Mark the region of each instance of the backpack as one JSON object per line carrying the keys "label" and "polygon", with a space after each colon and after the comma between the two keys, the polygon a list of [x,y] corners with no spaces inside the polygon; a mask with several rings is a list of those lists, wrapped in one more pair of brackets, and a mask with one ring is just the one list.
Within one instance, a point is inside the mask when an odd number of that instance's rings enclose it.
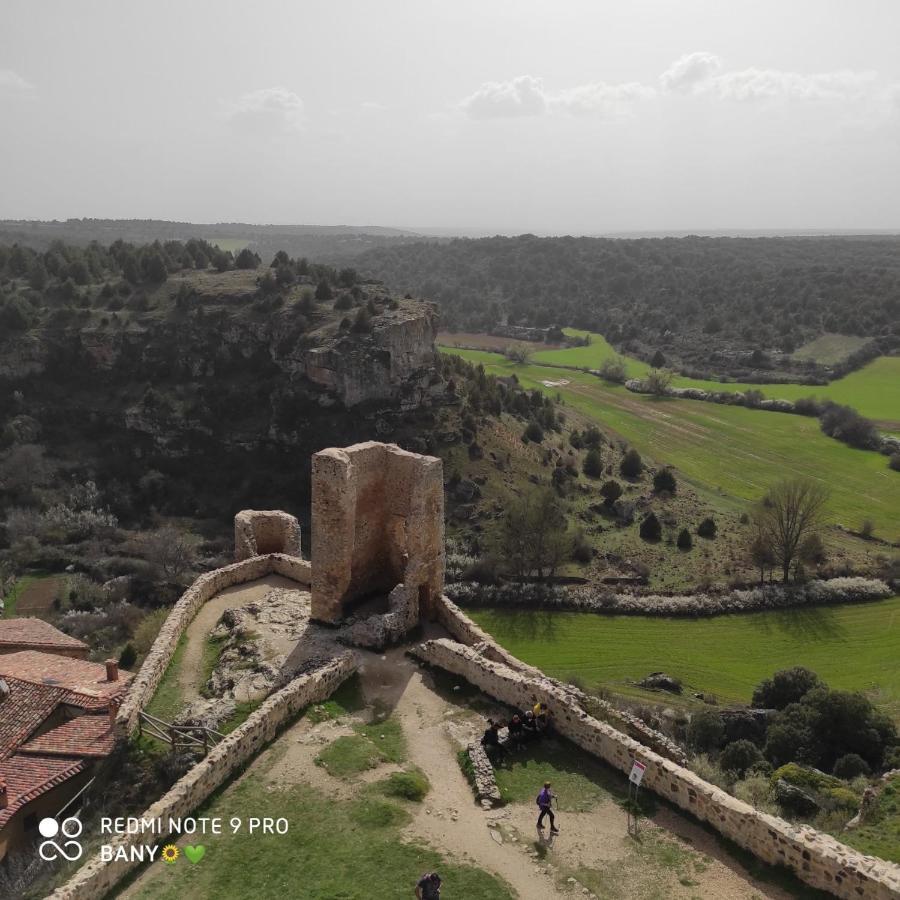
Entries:
{"label": "backpack", "polygon": [[549,806],[551,802],[551,797],[550,792],[543,789],[538,795],[536,799],[536,804],[540,807]]}

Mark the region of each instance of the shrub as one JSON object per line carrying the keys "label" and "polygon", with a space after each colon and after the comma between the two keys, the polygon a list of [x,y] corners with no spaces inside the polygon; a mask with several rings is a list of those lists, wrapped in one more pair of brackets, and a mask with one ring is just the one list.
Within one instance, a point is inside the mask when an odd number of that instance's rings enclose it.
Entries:
{"label": "shrub", "polygon": [[871,774],[871,769],[867,762],[860,756],[855,753],[848,753],[841,757],[836,761],[832,771],[835,776],[844,780],[851,780],[859,776],[867,776]]}
{"label": "shrub", "polygon": [[664,468],[655,474],[653,480],[653,489],[655,493],[667,492],[671,493],[675,493],[677,484],[675,477],[670,469]]}
{"label": "shrub", "polygon": [[585,458],[583,466],[583,470],[586,475],[593,478],[597,478],[603,475],[603,459],[598,449],[592,447],[588,452]]}
{"label": "shrub", "polygon": [[717,527],[715,521],[711,518],[707,516],[699,525],[697,529],[698,536],[709,539],[715,538],[717,533]]}
{"label": "shrub", "polygon": [[900,453],[895,453],[890,456],[889,461],[889,468],[895,471],[900,471]]}
{"label": "shrub", "polygon": [[620,464],[620,472],[623,477],[634,479],[639,477],[643,470],[643,462],[641,456],[633,447],[626,452]]}
{"label": "shrub", "polygon": [[260,257],[254,252],[248,248],[245,248],[240,251],[235,259],[235,266],[240,269],[255,269],[260,265],[261,261]]}
{"label": "shrub", "polygon": [[692,549],[692,538],[690,532],[684,527],[679,533],[677,540],[677,547],[682,550],[688,550]]}
{"label": "shrub", "polygon": [[724,771],[736,773],[738,777],[743,777],[751,766],[763,759],[760,749],[751,741],[744,739],[729,743],[723,750],[719,759],[719,764]]}
{"label": "shrub", "polygon": [[874,535],[874,524],[870,519],[866,519],[861,523],[859,532],[861,537],[869,541]]}
{"label": "shrub", "polygon": [[873,422],[862,416],[852,407],[828,403],[820,417],[820,428],[827,435],[855,447],[863,449],[877,449],[881,444],[881,438]]}
{"label": "shrub", "polygon": [[418,769],[413,769],[408,771],[392,773],[383,784],[384,794],[412,801],[422,801],[430,789],[430,784],[424,773]]}
{"label": "shrub", "polygon": [[790,704],[799,702],[802,697],[811,690],[823,684],[816,673],[802,666],[798,666],[776,672],[772,678],[764,680],[755,689],[752,698],[753,707],[782,710]]}
{"label": "shrub", "polygon": [[662,527],[660,521],[654,513],[650,512],[642,521],[639,528],[640,537],[645,540],[650,541],[659,541],[662,535]]}
{"label": "shrub", "polygon": [[583,434],[584,443],[589,447],[597,447],[603,443],[603,438],[601,433],[596,426],[591,426],[585,430]]}
{"label": "shrub", "polygon": [[627,377],[627,371],[625,361],[622,357],[618,356],[617,357],[605,359],[601,364],[598,371],[602,378],[610,382],[621,384],[624,383]]}
{"label": "shrub", "polygon": [[718,750],[725,735],[725,727],[720,714],[713,710],[700,710],[692,715],[688,728],[688,741],[692,748],[701,752],[712,752]]}
{"label": "shrub", "polygon": [[315,293],[315,299],[319,301],[325,301],[330,300],[334,297],[328,281],[323,279],[318,284]]}
{"label": "shrub", "polygon": [[772,786],[768,777],[760,774],[749,774],[746,778],[735,783],[731,792],[736,798],[763,812],[771,814],[777,814],[777,807],[772,800]]}
{"label": "shrub", "polygon": [[705,781],[715,785],[725,790],[729,789],[729,779],[717,764],[712,761],[706,753],[700,753],[691,757],[689,764],[691,770]]}
{"label": "shrub", "polygon": [[611,479],[605,482],[600,489],[600,493],[604,498],[606,505],[611,506],[621,497],[623,490],[620,484],[616,481]]}
{"label": "shrub", "polygon": [[358,311],[351,328],[352,333],[363,334],[372,332],[372,324],[371,315],[365,307],[361,307]]}
{"label": "shrub", "polygon": [[523,434],[523,438],[526,442],[530,441],[536,443],[541,443],[544,439],[544,433],[540,425],[536,421],[531,421],[527,425]]}
{"label": "shrub", "polygon": [[137,651],[131,642],[127,642],[119,657],[118,662],[119,665],[122,669],[127,670],[131,669],[135,664],[137,657]]}

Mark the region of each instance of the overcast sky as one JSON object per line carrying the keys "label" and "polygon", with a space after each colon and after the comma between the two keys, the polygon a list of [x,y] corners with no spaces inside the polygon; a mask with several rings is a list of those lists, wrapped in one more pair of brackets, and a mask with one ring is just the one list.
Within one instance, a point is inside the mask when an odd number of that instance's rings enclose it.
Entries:
{"label": "overcast sky", "polygon": [[735,228],[900,229],[900,3],[895,0],[689,0],[554,2],[479,0],[295,0],[291,2],[202,0],[3,0],[0,34],[0,218],[108,217],[219,221],[462,227],[489,231],[554,233]]}

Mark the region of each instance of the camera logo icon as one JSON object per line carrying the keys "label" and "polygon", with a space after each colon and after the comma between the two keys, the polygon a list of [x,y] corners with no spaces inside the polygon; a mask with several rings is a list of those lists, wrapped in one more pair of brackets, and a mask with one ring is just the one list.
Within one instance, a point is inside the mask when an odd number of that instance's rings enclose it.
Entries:
{"label": "camera logo icon", "polygon": [[[77,839],[81,836],[83,829],[81,821],[75,817],[70,817],[58,822],[55,818],[47,817],[40,821],[38,828],[40,834],[45,840],[41,842],[38,849],[39,855],[44,861],[55,861],[61,857],[71,862],[79,860],[83,854],[83,847]],[[56,841],[58,837],[65,840]]]}

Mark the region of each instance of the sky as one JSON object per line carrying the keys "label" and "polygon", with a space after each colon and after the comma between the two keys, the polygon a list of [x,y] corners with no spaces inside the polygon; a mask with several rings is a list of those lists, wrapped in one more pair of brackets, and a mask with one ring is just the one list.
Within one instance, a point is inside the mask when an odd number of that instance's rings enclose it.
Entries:
{"label": "sky", "polygon": [[4,0],[0,33],[0,218],[156,218],[182,221],[378,225],[508,233],[568,234],[735,229],[900,229],[900,4],[894,0],[592,0],[447,0],[314,0],[235,2],[228,0]]}

